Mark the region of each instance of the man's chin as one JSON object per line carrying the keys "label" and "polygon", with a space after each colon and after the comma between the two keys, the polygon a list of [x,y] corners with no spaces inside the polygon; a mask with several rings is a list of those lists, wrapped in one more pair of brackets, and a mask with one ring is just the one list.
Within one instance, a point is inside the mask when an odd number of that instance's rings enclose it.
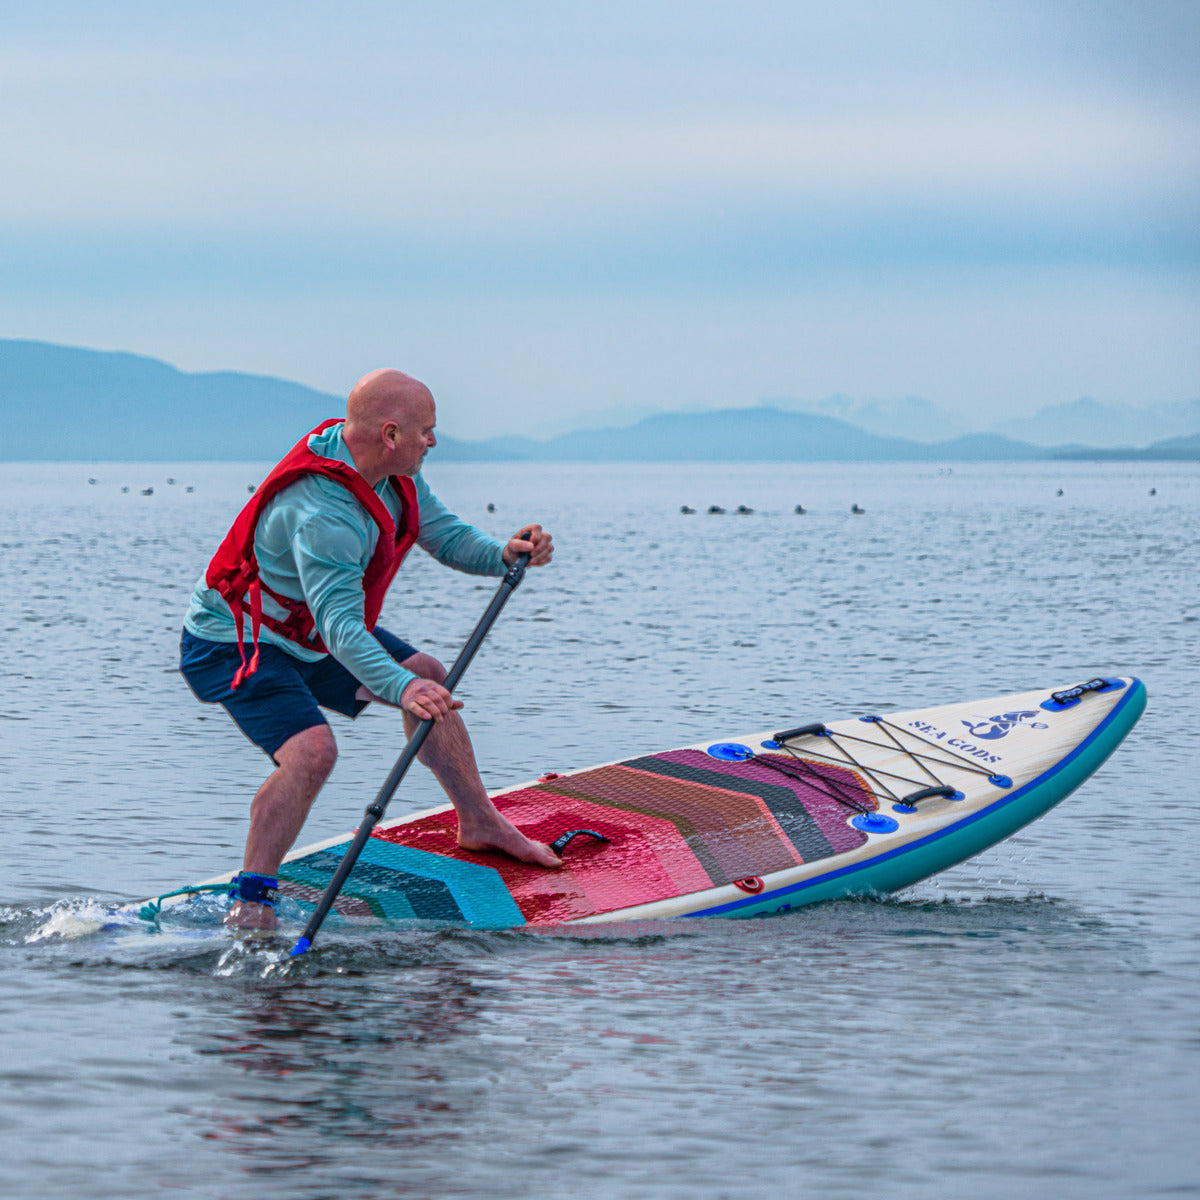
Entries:
{"label": "man's chin", "polygon": [[425,459],[425,455],[422,455],[421,459],[413,466],[405,470],[398,470],[393,472],[393,474],[412,478],[416,476],[421,470],[424,464]]}

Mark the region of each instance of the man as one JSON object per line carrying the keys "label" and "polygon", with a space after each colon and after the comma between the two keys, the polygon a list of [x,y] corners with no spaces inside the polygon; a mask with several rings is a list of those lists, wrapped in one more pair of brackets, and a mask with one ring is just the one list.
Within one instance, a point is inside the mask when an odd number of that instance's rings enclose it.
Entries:
{"label": "man", "polygon": [[537,524],[526,527],[504,544],[459,520],[434,497],[419,474],[426,452],[436,444],[434,399],[426,386],[396,370],[377,370],[363,377],[350,393],[345,422],[329,421],[303,439],[270,474],[238,518],[193,593],[182,638],[181,668],[198,699],[223,705],[248,738],[266,752],[276,767],[254,797],[242,871],[233,881],[227,925],[273,929],[276,873],[336,761],[336,744],[321,707],[355,718],[373,699],[401,708],[409,737],[423,718],[436,722],[420,753],[456,808],[461,847],[500,852],[543,867],[558,868],[562,862],[549,846],[526,837],[499,813],[484,791],[458,701],[442,685],[447,673],[438,661],[375,625],[387,587],[406,551],[416,543],[447,566],[473,574],[500,575],[526,551],[532,567],[551,561],[552,537]]}

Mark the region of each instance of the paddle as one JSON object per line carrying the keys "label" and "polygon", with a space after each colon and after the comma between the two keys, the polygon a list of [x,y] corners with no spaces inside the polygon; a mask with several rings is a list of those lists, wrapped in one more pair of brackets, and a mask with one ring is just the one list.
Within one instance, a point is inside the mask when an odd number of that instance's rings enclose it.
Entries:
{"label": "paddle", "polygon": [[[308,951],[325,918],[354,867],[366,842],[380,819],[412,762],[416,757],[434,723],[431,718],[421,721],[409,740],[373,802],[366,809],[363,821],[309,920],[302,935],[290,952],[290,957],[297,957]],[[443,685],[451,693],[455,688],[511,594],[521,583],[529,558],[529,553],[522,553],[508,570],[490,603],[447,675]]]}

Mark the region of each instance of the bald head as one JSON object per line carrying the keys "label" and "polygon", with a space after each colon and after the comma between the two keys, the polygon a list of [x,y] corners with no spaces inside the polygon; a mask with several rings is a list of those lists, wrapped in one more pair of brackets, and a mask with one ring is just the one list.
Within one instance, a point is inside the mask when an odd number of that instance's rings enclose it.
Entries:
{"label": "bald head", "polygon": [[364,429],[372,429],[388,419],[394,419],[402,422],[413,415],[419,405],[433,406],[433,398],[428,388],[419,381],[395,369],[386,368],[370,372],[358,381],[350,393],[347,405],[347,425]]}
{"label": "bald head", "polygon": [[416,475],[426,452],[436,443],[433,433],[436,411],[432,394],[423,383],[395,369],[380,369],[368,373],[357,382],[349,395],[343,437],[359,471],[373,486],[388,475]]}

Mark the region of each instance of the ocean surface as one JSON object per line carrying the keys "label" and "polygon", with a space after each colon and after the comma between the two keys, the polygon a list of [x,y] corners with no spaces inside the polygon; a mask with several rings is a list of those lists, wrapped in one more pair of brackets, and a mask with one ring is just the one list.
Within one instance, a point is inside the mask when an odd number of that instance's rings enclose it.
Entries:
{"label": "ocean surface", "polygon": [[[528,575],[468,673],[460,691],[488,786],[755,729],[1080,682],[1101,672],[1143,677],[1150,707],[1128,740],[1087,784],[1046,817],[982,856],[886,901],[839,902],[754,921],[680,921],[540,933],[427,930],[327,931],[310,957],[283,969],[277,952],[210,930],[81,932],[111,904],[143,898],[238,865],[250,798],[267,765],[219,709],[198,705],[177,673],[178,631],[190,589],[264,464],[0,464],[0,1196],[20,1200],[178,1196],[302,1200],[332,1197],[1046,1197],[1054,1199],[1200,1196],[1200,925],[1197,698],[1200,646],[1200,466],[1184,464],[609,466],[437,465],[426,476],[452,508],[497,535],[537,518],[556,534],[555,563]],[[384,613],[387,627],[449,662],[483,610],[495,583],[452,574],[418,553],[399,577]],[[352,829],[403,744],[396,713],[370,711],[355,724],[333,717],[342,756],[302,835],[306,842]],[[437,787],[421,767],[402,785],[389,816],[441,802]],[[710,503],[755,512],[707,516]]]}

